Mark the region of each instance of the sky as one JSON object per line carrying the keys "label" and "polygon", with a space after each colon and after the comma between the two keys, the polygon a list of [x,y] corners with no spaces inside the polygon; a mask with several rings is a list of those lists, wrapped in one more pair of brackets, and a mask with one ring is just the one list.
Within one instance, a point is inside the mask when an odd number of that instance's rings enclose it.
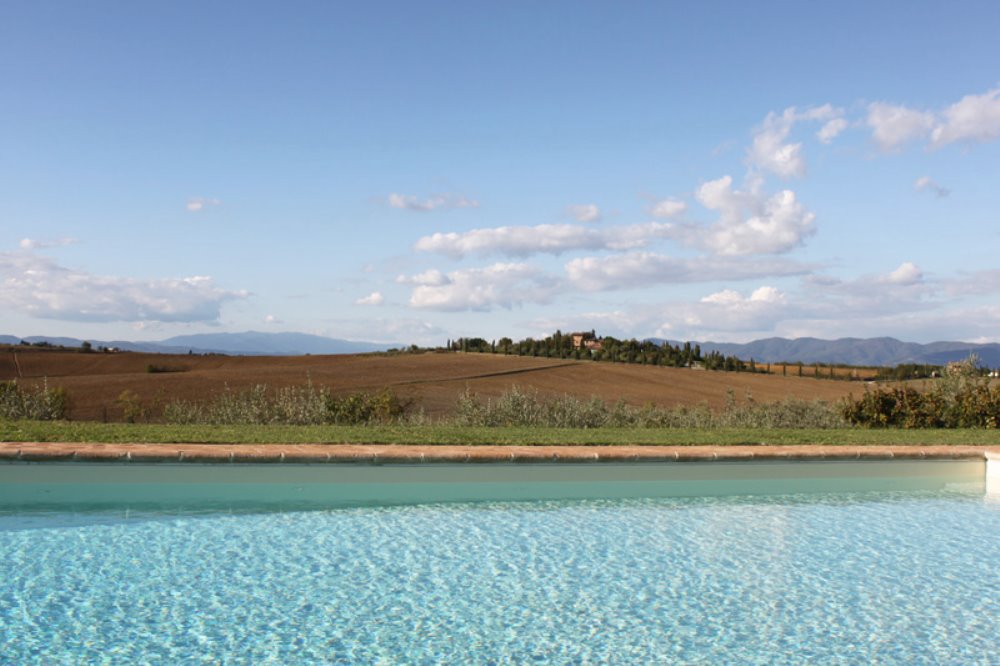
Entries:
{"label": "sky", "polygon": [[737,342],[769,337],[895,337],[909,341],[1000,341],[1000,5],[994,2],[625,2],[169,2],[53,2],[6,2],[0,9],[0,334],[146,340],[203,332],[298,331],[354,340],[435,345],[462,336],[523,338],[579,329],[620,337]]}

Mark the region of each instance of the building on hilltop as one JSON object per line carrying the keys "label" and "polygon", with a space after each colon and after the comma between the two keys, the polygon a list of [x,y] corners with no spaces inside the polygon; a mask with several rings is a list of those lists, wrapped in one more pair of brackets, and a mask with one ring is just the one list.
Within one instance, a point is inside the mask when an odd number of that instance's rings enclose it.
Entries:
{"label": "building on hilltop", "polygon": [[572,334],[573,349],[579,349],[583,348],[591,351],[600,351],[602,348],[602,344],[593,331],[589,332],[575,333]]}

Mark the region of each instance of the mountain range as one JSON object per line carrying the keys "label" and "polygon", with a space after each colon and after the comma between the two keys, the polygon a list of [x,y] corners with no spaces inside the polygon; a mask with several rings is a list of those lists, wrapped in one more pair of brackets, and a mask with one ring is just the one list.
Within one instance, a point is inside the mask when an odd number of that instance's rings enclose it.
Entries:
{"label": "mountain range", "polygon": [[[746,343],[691,342],[700,345],[703,353],[714,351],[761,363],[789,362],[843,364],[861,366],[893,366],[905,363],[942,365],[948,362],[961,360],[974,353],[979,356],[982,364],[993,368],[1000,367],[1000,343],[982,344],[944,341],[925,344],[905,342],[888,337],[866,339],[846,338],[827,340],[812,338],[769,338]],[[218,333],[177,336],[154,342],[138,342],[118,340],[107,341],[89,340],[93,346],[116,347],[123,350],[160,353],[217,353],[237,355],[272,355],[345,354],[381,351],[404,346],[399,344],[351,341],[301,333],[271,333],[249,331],[241,333]],[[69,347],[79,347],[83,341],[77,338],[36,336],[23,338],[0,334],[0,344],[17,344],[22,340],[33,343],[42,342]],[[684,344],[678,341],[649,338],[658,343]]]}
{"label": "mountain range", "polygon": [[993,368],[1000,367],[1000,344],[994,343],[979,344],[963,342],[943,341],[924,344],[905,342],[890,337],[868,338],[844,338],[828,340],[807,337],[794,339],[768,338],[745,343],[723,343],[705,342],[699,343],[703,353],[717,351],[725,355],[732,355],[745,360],[752,359],[759,363],[790,362],[840,364],[859,366],[889,367],[907,363],[943,365],[949,362],[963,360],[973,353],[979,357],[981,364]]}
{"label": "mountain range", "polygon": [[[103,341],[89,340],[93,347],[113,347],[128,351],[180,354],[193,353],[216,353],[236,355],[269,355],[346,354],[382,351],[402,345],[351,341],[301,333],[271,333],[249,331],[241,333],[217,333],[176,336],[159,341],[139,342],[120,340]],[[62,337],[32,336],[23,338],[7,335],[0,335],[0,344],[17,344],[22,340],[32,343],[45,342],[55,345],[78,348],[84,341],[76,338]]]}

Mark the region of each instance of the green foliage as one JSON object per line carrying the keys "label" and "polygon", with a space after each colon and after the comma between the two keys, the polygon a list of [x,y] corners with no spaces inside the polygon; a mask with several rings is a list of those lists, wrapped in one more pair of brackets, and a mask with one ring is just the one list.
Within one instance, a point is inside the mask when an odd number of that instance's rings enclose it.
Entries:
{"label": "green foliage", "polygon": [[145,372],[152,374],[165,373],[184,372],[187,368],[175,366],[171,366],[155,364],[150,363],[146,365]]}
{"label": "green foliage", "polygon": [[200,404],[176,400],[166,405],[163,414],[164,422],[175,424],[254,425],[313,425],[336,424],[352,425],[361,424],[390,423],[402,419],[407,408],[391,390],[385,389],[372,393],[361,392],[340,396],[333,395],[327,388],[318,389],[310,383],[304,386],[291,386],[271,390],[265,385],[257,385],[242,391],[227,390],[207,403]]}
{"label": "green foliage", "polygon": [[713,411],[705,405],[692,408],[684,406],[667,409],[648,404],[641,408],[632,407],[622,400],[610,405],[595,396],[586,401],[568,395],[553,399],[543,399],[536,392],[514,386],[497,398],[483,398],[468,391],[459,396],[454,423],[461,426],[502,428],[517,427],[558,428],[703,428],[708,429],[731,428],[811,428],[826,429],[847,427],[847,423],[833,406],[819,401],[787,400],[782,402],[763,404],[754,402],[749,396],[745,403],[738,405],[731,391],[726,406],[722,411]]}
{"label": "green foliage", "polygon": [[892,368],[881,368],[877,371],[876,378],[880,380],[902,381],[914,379],[928,379],[942,374],[942,367],[934,365],[909,363],[907,364],[900,364]]}
{"label": "green foliage", "polygon": [[936,380],[924,391],[907,386],[895,386],[868,391],[859,399],[850,398],[841,405],[841,412],[844,418],[853,424],[876,428],[894,427],[911,428],[997,428],[1000,421],[1000,387],[993,386],[980,372],[977,358],[972,356],[962,362],[952,363],[945,367],[943,377]]}
{"label": "green foliage", "polygon": [[121,392],[116,400],[116,404],[122,411],[123,419],[128,423],[135,423],[140,420],[145,420],[147,416],[147,412],[141,401],[140,397],[134,392],[128,389],[126,389]]}
{"label": "green foliage", "polygon": [[21,387],[16,381],[0,382],[0,419],[17,420],[52,420],[64,418],[68,405],[67,393],[62,387],[49,388],[46,381],[40,386],[32,388],[28,387]]}

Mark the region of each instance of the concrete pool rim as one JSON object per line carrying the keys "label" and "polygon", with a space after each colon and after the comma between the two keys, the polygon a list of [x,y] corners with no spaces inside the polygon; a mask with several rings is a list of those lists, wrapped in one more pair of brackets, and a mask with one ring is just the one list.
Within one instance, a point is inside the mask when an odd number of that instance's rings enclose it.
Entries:
{"label": "concrete pool rim", "polygon": [[1000,446],[968,445],[760,445],[692,446],[618,445],[610,446],[490,445],[249,444],[147,443],[70,443],[0,442],[0,462],[22,461],[27,462],[211,463],[226,464],[251,463],[346,464],[489,463],[595,463],[789,461],[907,460],[988,460],[1000,467]]}

